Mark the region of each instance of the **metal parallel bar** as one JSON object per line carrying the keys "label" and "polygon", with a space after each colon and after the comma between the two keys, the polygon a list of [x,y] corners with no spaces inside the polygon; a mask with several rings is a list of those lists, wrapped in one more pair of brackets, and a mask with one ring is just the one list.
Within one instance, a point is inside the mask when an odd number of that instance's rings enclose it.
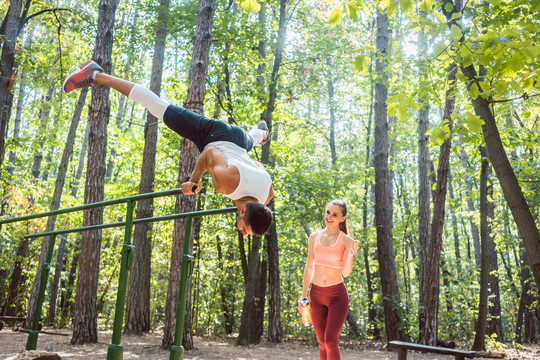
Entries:
{"label": "metal parallel bar", "polygon": [[[178,214],[167,215],[158,217],[135,219],[133,220],[133,224],[164,221],[188,217],[195,217],[235,212],[238,208],[234,207],[230,207],[228,208],[216,209],[197,211]],[[116,223],[102,224],[63,230],[58,230],[40,233],[25,235],[26,238],[34,238],[58,234],[63,234],[79,232],[93,230],[124,226],[127,222],[118,222]]]}
{"label": "metal parallel bar", "polygon": [[130,256],[132,256],[133,247],[131,243],[133,224],[133,216],[135,205],[134,201],[127,202],[125,233],[124,236],[124,243],[121,255],[121,262],[115,310],[115,316],[113,326],[113,331],[111,343],[108,348],[107,356],[107,360],[121,360],[123,357],[123,347],[121,344],[121,339],[125,309],[128,278],[128,273],[130,265]]}
{"label": "metal parallel bar", "polygon": [[45,261],[42,266],[42,270],[40,276],[40,284],[36,306],[33,317],[32,328],[29,333],[27,341],[26,350],[36,350],[39,331],[39,322],[41,318],[42,307],[45,295],[45,292],[47,285],[48,278],[51,266],[50,264],[52,259],[56,237],[55,235],[49,237],[49,245]]}
{"label": "metal parallel bar", "polygon": [[108,349],[107,360],[121,360],[123,356],[123,349],[120,343],[124,318],[128,273],[130,266],[133,247],[131,243],[133,224],[163,221],[181,218],[186,218],[186,223],[183,254],[181,262],[182,269],[180,283],[175,334],[175,344],[171,347],[170,360],[183,359],[184,350],[182,346],[183,331],[187,291],[187,283],[193,268],[193,257],[189,255],[192,221],[193,217],[221,214],[235,212],[237,207],[206,210],[141,219],[133,219],[133,215],[136,201],[144,199],[173,195],[181,193],[181,189],[173,189],[159,192],[142,194],[106,201],[98,202],[70,208],[60,209],[53,211],[8,219],[0,220],[0,230],[2,224],[28,220],[106,206],[127,203],[126,222],[121,222],[95,225],[71,229],[57,230],[24,236],[28,238],[50,236],[47,258],[42,267],[39,292],[32,327],[27,342],[26,350],[35,350],[37,346],[38,329],[51,263],[55,240],[58,234],[63,234],[125,226],[124,244],[122,250],[121,263],[113,329],[113,335],[111,343]]}
{"label": "metal parallel bar", "polygon": [[42,217],[61,214],[83,210],[93,208],[106,206],[119,204],[124,203],[130,201],[136,201],[144,199],[167,196],[182,193],[182,189],[172,189],[158,192],[147,193],[143,194],[139,194],[127,197],[110,200],[88,204],[83,205],[79,206],[41,213],[35,214],[19,217],[0,220],[0,225],[15,222],[29,220]]}
{"label": "metal parallel bar", "polygon": [[178,301],[176,316],[176,326],[175,330],[174,343],[171,347],[169,360],[183,360],[184,349],[182,345],[183,331],[185,317],[186,297],[187,293],[188,271],[189,263],[193,258],[189,253],[191,238],[192,217],[187,217],[185,224],[185,231],[183,249],[183,254],[181,262],[181,275],[179,288]]}

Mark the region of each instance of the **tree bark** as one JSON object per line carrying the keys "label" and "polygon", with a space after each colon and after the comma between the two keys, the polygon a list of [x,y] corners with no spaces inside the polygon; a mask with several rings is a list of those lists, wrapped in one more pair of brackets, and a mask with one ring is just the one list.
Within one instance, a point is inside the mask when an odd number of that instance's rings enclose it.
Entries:
{"label": "tree bark", "polygon": [[[55,186],[50,205],[50,211],[54,211],[60,208],[62,192],[64,187],[69,161],[71,157],[76,136],[77,129],[79,124],[83,105],[88,89],[84,88],[81,92],[79,98],[78,103],[75,109],[69,131],[66,139],[61,161],[55,182]],[[28,304],[27,318],[24,324],[25,328],[31,328],[32,324],[33,315],[35,311],[39,289],[42,266],[46,259],[49,246],[49,237],[45,236],[42,241],[41,248],[40,258],[36,274],[33,283]],[[49,232],[55,230],[56,216],[48,217],[45,231]]]}
{"label": "tree bark", "polygon": [[[1,34],[6,37],[1,43],[0,73],[3,75],[0,78],[0,167],[0,179],[2,175],[3,162],[5,153],[5,135],[7,131],[12,106],[13,96],[10,84],[16,73],[15,51],[16,43],[19,32],[19,28],[22,21],[21,12],[23,8],[23,0],[11,0],[4,20],[5,28],[3,25]],[[30,6],[30,0],[27,5]]]}
{"label": "tree bark", "polygon": [[[215,7],[215,0],[200,0],[197,17],[197,21],[193,43],[192,59],[190,68],[188,89],[184,107],[199,114],[203,114],[203,106],[206,89],[205,85],[208,69],[209,54],[212,38],[212,30]],[[190,241],[191,252],[193,246],[192,239],[184,239],[185,219],[180,219],[175,222],[173,234],[173,244],[170,269],[170,275],[167,295],[164,334],[161,347],[169,349],[174,343],[174,337],[180,277],[183,242]],[[194,143],[182,137],[181,144],[181,158],[178,177],[178,187],[182,181],[194,168],[197,158],[197,149]],[[193,342],[191,330],[191,291],[191,280],[188,284],[184,330],[182,344],[186,350],[193,349]],[[178,195],[175,211],[181,213],[195,210],[195,196]]]}
{"label": "tree bark", "polygon": [[438,168],[437,172],[436,195],[433,212],[433,219],[431,227],[431,238],[427,264],[428,268],[425,291],[425,314],[424,312],[425,325],[423,335],[423,340],[426,345],[437,346],[437,320],[439,304],[440,280],[440,255],[442,248],[442,238],[444,225],[445,205],[447,190],[447,184],[449,169],[449,161],[450,155],[453,123],[452,116],[455,105],[455,88],[457,69],[457,65],[453,62],[451,62],[448,69],[447,81],[448,87],[445,97],[446,98],[443,119],[443,123],[447,124],[450,134],[440,148]]}
{"label": "tree bark", "polygon": [[[234,287],[229,278],[226,276],[218,282],[220,285],[221,311],[223,318],[223,324],[225,332],[228,336],[233,333],[235,323],[234,308]],[[230,265],[225,266],[225,264],[232,264],[233,255],[231,249],[228,249],[224,257],[222,247],[222,242],[219,236],[216,236],[216,240],[218,255],[218,261],[220,272],[223,274],[231,274],[233,270]]]}
{"label": "tree bark", "polygon": [[487,202],[488,235],[487,238],[489,278],[489,290],[488,299],[490,300],[488,306],[489,317],[488,324],[488,335],[496,334],[497,341],[504,342],[504,334],[502,324],[502,319],[500,295],[498,258],[497,254],[496,245],[494,239],[493,229],[495,222],[495,212],[493,198],[493,185],[489,178],[491,174],[491,165],[488,168],[488,178],[489,184],[487,188]]}
{"label": "tree bark", "polygon": [[61,275],[64,265],[64,259],[67,239],[64,235],[60,236],[61,240],[58,250],[53,281],[52,281],[50,293],[49,298],[50,298],[49,302],[48,323],[50,324],[54,324],[56,316],[57,302],[59,290],[60,280]]}
{"label": "tree bark", "polygon": [[[86,152],[88,147],[90,125],[88,122],[85,131],[83,141],[81,147],[81,151],[79,155],[79,160],[78,164],[77,171],[74,175],[74,178],[71,184],[71,196],[76,197],[78,192],[79,182],[82,176],[85,164],[84,161],[86,156]],[[84,102],[80,105],[83,106],[85,102],[85,98],[81,101]],[[79,102],[77,106],[80,104],[81,98],[79,98]],[[88,89],[86,89],[85,96],[87,93]],[[84,91],[84,89],[81,90]]]}
{"label": "tree bark", "polygon": [[[133,236],[133,243],[135,247],[133,265],[130,271],[128,282],[128,294],[126,303],[125,324],[124,332],[139,334],[150,331],[150,288],[152,241],[151,232],[151,223],[135,224]],[[155,165],[156,159],[158,130],[157,125],[158,120],[148,112],[146,122],[148,129],[146,133],[140,179],[139,194],[154,192]],[[161,91],[161,87],[167,29],[167,22],[169,15],[170,0],[162,0],[160,5],[157,23],[156,41],[154,48],[154,54],[150,85],[150,90],[159,96]],[[153,199],[146,199],[137,202],[136,218],[148,218],[153,217]]]}
{"label": "tree bark", "polygon": [[427,48],[425,31],[422,30],[419,35],[418,44],[419,48],[420,64],[419,71],[421,76],[419,86],[420,94],[419,102],[417,134],[418,144],[417,148],[418,154],[417,164],[418,170],[418,243],[419,254],[418,263],[419,295],[419,341],[423,342],[422,338],[425,325],[424,313],[425,305],[425,299],[424,299],[428,265],[428,257],[430,245],[431,231],[431,226],[430,221],[431,213],[430,206],[431,202],[430,192],[431,192],[429,176],[430,163],[428,143],[430,139],[426,133],[429,127],[429,103],[425,96],[422,96],[422,90],[426,88],[427,78],[426,69],[424,63],[426,59]]}
{"label": "tree bark", "polygon": [[48,89],[46,94],[43,98],[40,110],[40,126],[36,137],[37,145],[37,149],[34,155],[34,161],[32,167],[32,174],[34,178],[38,179],[40,175],[43,156],[42,152],[43,150],[46,134],[47,123],[50,117],[50,105],[53,94],[53,88],[51,85]]}
{"label": "tree bark", "polygon": [[[480,117],[484,122],[482,126],[482,130],[490,158],[492,164],[502,189],[505,198],[511,211],[524,243],[537,287],[540,288],[540,234],[527,202],[504,149],[494,116],[490,108],[489,101],[481,96],[479,96],[475,99],[471,99],[476,115]],[[482,91],[474,65],[464,66],[460,68],[469,81],[467,87],[470,88],[473,84],[477,85],[480,92]]]}
{"label": "tree bark", "polygon": [[238,345],[248,346],[250,342],[250,331],[251,333],[250,319],[255,318],[255,310],[253,297],[254,297],[256,277],[257,275],[257,269],[259,265],[259,252],[261,244],[261,238],[257,236],[252,236],[252,244],[249,256],[248,265],[248,275],[244,297],[240,328],[236,343]]}
{"label": "tree bark", "polygon": [[7,292],[7,296],[2,310],[2,314],[6,316],[16,316],[18,311],[19,305],[17,304],[17,300],[20,294],[20,291],[23,280],[24,259],[26,258],[28,249],[29,242],[29,238],[23,238],[19,244],[16,253],[14,265],[12,273],[9,287]]}
{"label": "tree bark", "polygon": [[[73,334],[71,344],[92,343],[97,343],[97,315],[96,311],[97,291],[97,285],[99,273],[101,240],[102,236],[101,230],[82,232],[81,250],[75,304],[75,314],[73,322]],[[109,95],[111,89],[107,87],[97,86],[92,88],[92,100],[89,112],[89,142],[84,202],[86,204],[102,201],[104,197],[104,185],[106,165],[107,133],[107,126],[110,116]],[[93,58],[103,69],[107,73],[111,73],[112,68],[111,57],[112,53],[115,16],[118,0],[100,0],[97,30],[96,46]],[[103,208],[96,208],[83,211],[83,226],[101,224],[103,220]]]}
{"label": "tree bark", "polygon": [[487,195],[489,162],[487,158],[488,154],[486,148],[482,146],[481,150],[482,156],[482,162],[480,184],[480,222],[481,244],[481,258],[480,281],[480,289],[478,309],[478,315],[476,323],[476,330],[474,342],[472,348],[473,351],[486,351],[485,339],[487,323],[488,307],[489,268],[488,257],[488,239],[489,233],[488,214],[488,202]]}
{"label": "tree bark", "polygon": [[[268,243],[268,254],[269,272],[268,279],[269,283],[268,336],[269,341],[278,343],[281,342],[281,334],[282,334],[280,309],[281,305],[280,279],[279,266],[279,248],[275,218],[265,238]],[[277,140],[278,133],[277,126],[273,129],[273,114],[275,107],[277,96],[277,88],[287,34],[287,30],[288,20],[286,10],[287,0],[280,0],[279,15],[279,22],[276,46],[274,56],[274,61],[269,84],[268,95],[268,101],[266,109],[261,115],[261,119],[266,121],[272,136],[273,141]],[[262,156],[262,164],[268,164],[271,168],[275,167],[275,163],[270,154],[270,143],[263,145]],[[275,202],[273,198],[268,205],[273,214],[275,212]]]}
{"label": "tree bark", "polygon": [[[463,174],[463,178],[465,185],[465,195],[467,198],[467,209],[471,214],[476,212],[472,195],[473,189],[470,177],[467,173],[467,171],[470,167],[467,159],[467,155],[464,149],[463,142],[460,137],[459,141],[460,153],[460,157],[463,168],[466,172]],[[474,221],[473,216],[468,216],[469,223],[473,242],[474,254],[475,263],[478,269],[480,268],[481,259],[480,254],[480,239],[478,227]]]}
{"label": "tree bark", "polygon": [[400,300],[392,237],[391,194],[392,189],[389,180],[388,158],[389,152],[387,110],[387,87],[388,75],[386,66],[389,35],[389,23],[387,15],[377,11],[377,32],[376,47],[378,55],[376,62],[375,105],[374,161],[375,175],[375,217],[376,225],[378,258],[380,271],[387,340],[406,340],[405,336],[400,329],[402,320],[401,311],[399,307]]}

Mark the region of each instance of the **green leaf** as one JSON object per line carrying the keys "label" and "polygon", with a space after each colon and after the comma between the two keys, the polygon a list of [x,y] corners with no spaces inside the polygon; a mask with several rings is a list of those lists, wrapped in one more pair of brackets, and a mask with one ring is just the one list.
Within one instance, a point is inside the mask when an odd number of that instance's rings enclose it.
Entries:
{"label": "green leaf", "polygon": [[397,13],[398,8],[397,3],[396,1],[392,1],[388,7],[387,10],[387,15],[389,19],[390,19],[394,18]]}
{"label": "green leaf", "polygon": [[434,1],[432,0],[421,0],[419,7],[419,9],[420,11],[429,12],[433,9],[434,3]]}
{"label": "green leaf", "polygon": [[343,12],[341,8],[335,8],[334,6],[330,12],[328,20],[331,25],[336,25],[340,22],[343,15]]}
{"label": "green leaf", "polygon": [[440,147],[449,136],[450,134],[449,128],[447,123],[433,129],[430,139],[431,142]]}
{"label": "green leaf", "polygon": [[533,58],[540,58],[540,45],[535,45],[537,46],[533,46],[523,47],[522,50],[527,54]]}
{"label": "green leaf", "polygon": [[447,20],[445,16],[441,13],[440,12],[436,12],[432,15],[442,24],[446,24]]}
{"label": "green leaf", "polygon": [[367,74],[368,64],[368,56],[366,55],[356,55],[354,59],[354,67],[356,72],[364,74]]}
{"label": "green leaf", "polygon": [[470,95],[472,99],[476,99],[479,95],[479,89],[476,83],[473,83],[469,89],[469,95]]}
{"label": "green leaf", "polygon": [[379,4],[379,9],[384,10],[388,8],[389,7],[392,0],[381,0]]}
{"label": "green leaf", "polygon": [[480,117],[470,112],[468,112],[465,120],[467,124],[470,131],[470,132],[475,133],[481,133],[482,131],[482,127],[485,123]]}
{"label": "green leaf", "polygon": [[358,7],[354,1],[349,1],[347,5],[347,13],[350,20],[354,21],[358,20],[359,16],[359,14]]}
{"label": "green leaf", "polygon": [[412,12],[414,9],[412,0],[400,0],[400,6],[402,10],[403,14],[407,14]]}
{"label": "green leaf", "polygon": [[387,112],[387,116],[389,117],[393,117],[396,113],[398,102],[390,102],[392,103],[388,103]]}
{"label": "green leaf", "polygon": [[397,108],[397,117],[399,122],[406,120],[408,116],[408,108],[404,102],[399,102]]}
{"label": "green leaf", "polygon": [[249,13],[255,12],[259,11],[261,7],[258,1],[256,0],[238,0],[238,3],[241,8],[245,11]]}
{"label": "green leaf", "polygon": [[462,38],[463,34],[461,30],[458,26],[453,24],[451,27],[451,39],[454,41],[458,41]]}

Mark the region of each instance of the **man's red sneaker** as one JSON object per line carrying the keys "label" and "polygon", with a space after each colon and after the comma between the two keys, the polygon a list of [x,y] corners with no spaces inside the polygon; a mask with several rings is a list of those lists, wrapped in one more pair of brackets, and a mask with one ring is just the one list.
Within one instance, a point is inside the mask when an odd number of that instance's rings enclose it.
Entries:
{"label": "man's red sneaker", "polygon": [[62,86],[64,92],[68,93],[76,89],[86,87],[90,87],[95,85],[95,81],[92,77],[94,71],[98,71],[103,72],[103,69],[96,63],[92,59],[83,65],[77,70],[71,73],[65,80]]}

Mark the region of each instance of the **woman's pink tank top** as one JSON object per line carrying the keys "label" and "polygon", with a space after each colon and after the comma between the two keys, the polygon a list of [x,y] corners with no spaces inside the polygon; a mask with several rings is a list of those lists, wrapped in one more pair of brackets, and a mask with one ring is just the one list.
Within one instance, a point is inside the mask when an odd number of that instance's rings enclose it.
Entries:
{"label": "woman's pink tank top", "polygon": [[314,263],[318,265],[323,265],[335,268],[343,268],[343,255],[344,251],[343,246],[343,241],[344,233],[340,232],[337,239],[333,245],[327,246],[322,245],[320,241],[322,237],[323,231],[320,231],[320,237],[315,241],[313,249],[314,255]]}

